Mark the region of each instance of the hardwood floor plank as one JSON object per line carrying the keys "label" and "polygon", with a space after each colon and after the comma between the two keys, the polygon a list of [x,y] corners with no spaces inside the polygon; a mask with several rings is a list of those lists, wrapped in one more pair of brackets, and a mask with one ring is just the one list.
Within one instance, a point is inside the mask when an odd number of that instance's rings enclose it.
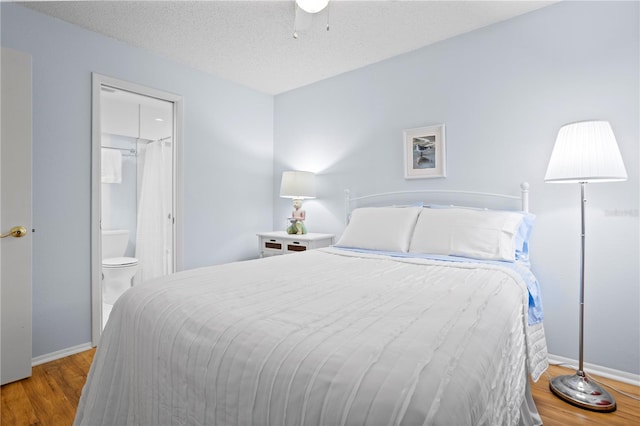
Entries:
{"label": "hardwood floor plank", "polygon": [[[3,386],[0,391],[2,401],[0,418],[2,426],[50,426],[68,426],[72,424],[80,397],[95,351],[93,349],[78,354],[35,367],[31,378]],[[571,405],[559,399],[549,390],[549,378],[564,374],[573,374],[573,370],[552,365],[536,384],[532,383],[533,396],[545,426],[568,426],[598,425],[617,426],[640,425],[640,401],[631,398],[609,389],[616,400],[619,409],[612,413],[602,413],[585,410]],[[640,387],[605,379],[596,378],[604,383],[612,385],[622,391],[640,398]]]}

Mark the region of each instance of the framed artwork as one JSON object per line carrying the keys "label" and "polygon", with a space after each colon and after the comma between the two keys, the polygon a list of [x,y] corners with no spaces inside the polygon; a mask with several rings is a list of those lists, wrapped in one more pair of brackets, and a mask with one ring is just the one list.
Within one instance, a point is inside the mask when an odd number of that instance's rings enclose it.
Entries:
{"label": "framed artwork", "polygon": [[404,147],[405,179],[433,178],[446,177],[445,127],[444,123],[431,126],[404,130]]}

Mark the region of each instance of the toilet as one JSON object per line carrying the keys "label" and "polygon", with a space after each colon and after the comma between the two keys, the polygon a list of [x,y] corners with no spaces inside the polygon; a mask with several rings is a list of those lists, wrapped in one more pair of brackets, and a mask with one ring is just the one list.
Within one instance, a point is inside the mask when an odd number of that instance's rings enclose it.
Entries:
{"label": "toilet", "polygon": [[129,231],[124,229],[119,230],[102,230],[102,270],[103,280],[102,284],[103,302],[112,305],[119,297],[123,293],[133,285],[133,279],[138,269],[138,259],[131,257],[124,257],[129,238]]}

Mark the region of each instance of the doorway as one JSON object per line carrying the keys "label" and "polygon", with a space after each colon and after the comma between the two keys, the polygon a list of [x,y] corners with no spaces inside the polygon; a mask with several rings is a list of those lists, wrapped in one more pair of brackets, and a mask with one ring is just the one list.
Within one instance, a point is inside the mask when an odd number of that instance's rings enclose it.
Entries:
{"label": "doorway", "polygon": [[120,294],[130,286],[155,277],[170,274],[182,268],[181,249],[180,178],[182,98],[177,95],[93,73],[92,152],[92,342],[96,346],[111,309]]}

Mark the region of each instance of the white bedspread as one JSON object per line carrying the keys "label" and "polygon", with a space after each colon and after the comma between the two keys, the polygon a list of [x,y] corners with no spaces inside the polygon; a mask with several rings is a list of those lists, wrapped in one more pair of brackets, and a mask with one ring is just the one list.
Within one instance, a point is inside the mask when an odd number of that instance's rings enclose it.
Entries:
{"label": "white bedspread", "polygon": [[80,401],[75,425],[278,425],[291,424],[326,425],[358,424],[381,425],[507,425],[520,424],[528,386],[527,369],[536,381],[547,365],[543,325],[527,326],[528,293],[522,280],[512,271],[491,265],[452,263],[420,259],[395,259],[373,255],[350,253],[331,248],[187,271],[151,281],[128,291],[116,302],[102,337]]}

